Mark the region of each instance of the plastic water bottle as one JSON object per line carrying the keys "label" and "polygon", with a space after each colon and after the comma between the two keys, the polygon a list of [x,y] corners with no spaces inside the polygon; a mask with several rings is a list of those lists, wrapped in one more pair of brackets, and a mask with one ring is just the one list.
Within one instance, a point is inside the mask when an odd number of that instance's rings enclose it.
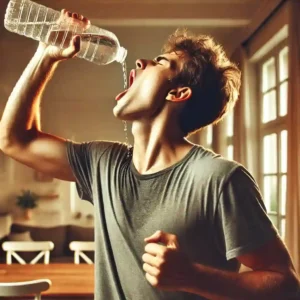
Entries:
{"label": "plastic water bottle", "polygon": [[6,29],[8,30],[42,42],[64,48],[68,47],[71,40],[74,35],[79,35],[81,38],[81,45],[80,50],[77,56],[100,65],[105,65],[115,61],[123,63],[127,55],[127,50],[120,46],[118,39],[115,34],[111,32],[92,25],[88,26],[79,20],[76,20],[71,17],[64,16],[59,12],[52,9],[28,0],[10,0],[6,11],[4,23]]}

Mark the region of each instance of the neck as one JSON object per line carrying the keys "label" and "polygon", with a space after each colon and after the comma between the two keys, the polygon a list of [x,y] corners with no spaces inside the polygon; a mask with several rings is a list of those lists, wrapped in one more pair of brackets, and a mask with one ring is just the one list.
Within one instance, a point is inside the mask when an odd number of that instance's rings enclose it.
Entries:
{"label": "neck", "polygon": [[133,159],[134,164],[139,173],[144,174],[157,172],[174,164],[183,158],[189,151],[193,145],[185,139],[183,134],[176,124],[172,124],[156,120],[155,122],[147,123],[139,121],[134,121],[132,125],[132,133],[134,138]]}

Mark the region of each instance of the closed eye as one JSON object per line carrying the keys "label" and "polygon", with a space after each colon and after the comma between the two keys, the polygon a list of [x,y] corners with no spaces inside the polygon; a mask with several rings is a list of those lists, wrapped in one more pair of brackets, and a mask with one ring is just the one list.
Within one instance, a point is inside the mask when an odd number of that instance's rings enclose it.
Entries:
{"label": "closed eye", "polygon": [[159,56],[155,58],[154,61],[155,63],[163,65],[159,62],[164,61],[169,62],[169,60],[165,57],[161,56]]}

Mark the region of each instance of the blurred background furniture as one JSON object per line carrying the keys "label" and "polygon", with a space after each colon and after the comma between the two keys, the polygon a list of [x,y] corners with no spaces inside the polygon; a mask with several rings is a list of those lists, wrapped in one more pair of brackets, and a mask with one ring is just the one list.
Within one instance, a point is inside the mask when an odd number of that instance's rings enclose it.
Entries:
{"label": "blurred background furniture", "polygon": [[49,264],[50,258],[50,251],[53,250],[54,246],[53,242],[49,241],[40,242],[32,241],[7,241],[3,243],[2,247],[5,252],[6,250],[6,263],[8,264],[12,264],[12,257],[13,257],[21,264],[26,264],[26,261],[16,252],[34,252],[38,251],[38,253],[30,262],[30,264],[34,264],[37,263],[44,255],[44,264]]}
{"label": "blurred background furniture", "polygon": [[[76,265],[72,263],[70,264],[48,264],[50,265],[40,264],[28,265],[14,264],[10,265],[6,264],[0,264],[0,282],[2,283],[22,281],[28,281],[37,280],[41,278],[48,278],[52,283],[48,290],[43,293],[43,298],[54,300],[66,299],[71,300],[94,300],[94,265],[84,264]],[[23,300],[23,297],[19,300]]]}
{"label": "blurred background furniture", "polygon": [[88,264],[93,264],[93,261],[82,251],[93,252],[95,251],[95,244],[94,242],[90,242],[72,241],[69,246],[72,251],[74,251],[74,263],[76,264],[80,264],[80,257]]}
{"label": "blurred background furniture", "polygon": [[[0,263],[5,263],[5,253],[2,248],[2,244],[7,241],[34,241],[39,242],[50,241],[54,244],[54,248],[51,252],[50,263],[74,263],[74,254],[69,247],[70,243],[74,241],[89,242],[94,242],[94,228],[67,224],[49,227],[45,227],[37,224],[33,225],[20,224],[14,223],[11,226],[8,234],[0,239]],[[27,261],[31,261],[37,254],[37,252],[23,252],[22,257]],[[93,261],[94,259],[94,251],[90,251],[85,254]]]}
{"label": "blurred background furniture", "polygon": [[41,300],[41,293],[47,290],[48,290],[51,285],[51,281],[47,279],[39,279],[39,280],[16,282],[0,283],[0,297],[9,297],[24,296],[33,294],[35,298],[33,299],[37,300]]}

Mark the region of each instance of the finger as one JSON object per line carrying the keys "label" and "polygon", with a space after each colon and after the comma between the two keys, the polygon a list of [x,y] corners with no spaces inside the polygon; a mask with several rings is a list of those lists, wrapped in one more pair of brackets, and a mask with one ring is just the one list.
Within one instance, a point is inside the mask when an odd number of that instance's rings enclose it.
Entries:
{"label": "finger", "polygon": [[147,237],[143,240],[146,242],[156,242],[160,240],[161,235],[162,231],[158,230],[156,232],[149,237]]}
{"label": "finger", "polygon": [[90,25],[90,20],[85,17],[84,18],[83,16],[82,21],[88,25]]}
{"label": "finger", "polygon": [[81,40],[79,35],[77,35],[73,37],[72,41],[74,48],[74,49],[76,53],[79,52],[80,48],[80,46]]}
{"label": "finger", "polygon": [[161,257],[155,256],[152,255],[148,253],[144,253],[142,257],[142,260],[146,263],[155,267],[160,267],[164,261]]}
{"label": "finger", "polygon": [[72,18],[79,19],[79,17],[77,16],[80,16],[76,13],[72,13]]}
{"label": "finger", "polygon": [[176,235],[171,234],[160,230],[158,230],[151,236],[145,239],[145,242],[159,242],[164,244],[169,248],[178,248],[178,241]]}
{"label": "finger", "polygon": [[145,252],[151,255],[157,256],[157,255],[162,257],[163,256],[165,255],[167,248],[166,246],[157,244],[155,243],[150,243],[145,246]]}
{"label": "finger", "polygon": [[78,35],[73,37],[70,43],[70,46],[67,48],[63,50],[63,55],[67,57],[73,57],[79,52],[80,48],[80,35],[79,37]]}
{"label": "finger", "polygon": [[143,270],[150,275],[153,276],[157,277],[160,273],[160,272],[157,268],[150,265],[146,263],[144,263],[143,266]]}
{"label": "finger", "polygon": [[154,276],[151,275],[147,273],[146,272],[145,276],[147,280],[153,287],[157,287],[158,285],[158,279]]}

